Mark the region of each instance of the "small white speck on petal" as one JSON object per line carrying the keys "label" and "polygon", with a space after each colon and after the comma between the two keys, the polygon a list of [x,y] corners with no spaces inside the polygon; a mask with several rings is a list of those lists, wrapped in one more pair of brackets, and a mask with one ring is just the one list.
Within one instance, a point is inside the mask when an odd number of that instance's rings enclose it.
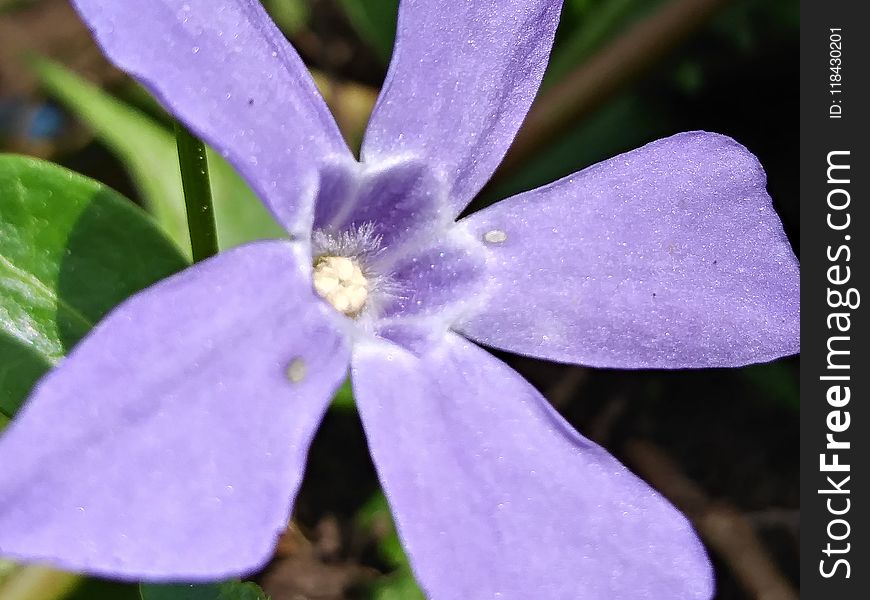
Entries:
{"label": "small white speck on petal", "polygon": [[483,238],[486,243],[493,244],[499,244],[504,243],[507,239],[507,234],[504,230],[495,229],[485,233]]}
{"label": "small white speck on petal", "polygon": [[306,366],[304,360],[301,358],[294,358],[289,364],[286,371],[287,379],[292,383],[299,383],[306,377]]}

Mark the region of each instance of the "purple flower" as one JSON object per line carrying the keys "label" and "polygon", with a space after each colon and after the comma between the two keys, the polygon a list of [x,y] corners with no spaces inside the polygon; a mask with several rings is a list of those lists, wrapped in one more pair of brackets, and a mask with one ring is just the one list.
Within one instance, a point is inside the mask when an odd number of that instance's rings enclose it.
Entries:
{"label": "purple flower", "polygon": [[0,553],[122,579],[210,580],[249,572],[266,562],[291,510],[312,435],[348,368],[374,460],[417,577],[432,599],[708,598],[712,593],[711,568],[700,543],[684,516],[609,455],[571,429],[528,382],[472,342],[553,360],[604,367],[665,368],[735,366],[798,352],[798,266],[766,192],[764,172],[752,154],[728,137],[701,132],[679,133],[455,221],[501,160],[534,97],[547,61],[561,4],[560,0],[403,0],[394,59],[367,131],[359,163],[352,156],[299,58],[255,0],[74,0],[107,55],[150,89],[168,109],[231,160],[287,230],[293,241],[263,241],[225,252],[152,287],[116,308],[39,386],[0,442],[6,462],[0,476]]}

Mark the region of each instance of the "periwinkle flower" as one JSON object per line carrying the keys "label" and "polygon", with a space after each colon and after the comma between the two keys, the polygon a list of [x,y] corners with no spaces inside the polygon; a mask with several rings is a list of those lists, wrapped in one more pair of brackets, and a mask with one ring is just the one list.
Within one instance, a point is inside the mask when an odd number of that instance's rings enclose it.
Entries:
{"label": "periwinkle flower", "polygon": [[356,162],[300,60],[256,0],[74,0],[107,55],[151,90],[171,112],[230,159],[289,233],[291,241],[262,241],[224,252],[142,292],[117,308],[42,381],[0,442],[0,554],[123,579],[208,580],[249,573],[267,560],[292,508],[311,437],[348,367],[374,461],[417,576],[432,600],[523,599],[707,598],[713,593],[710,565],[690,525],[676,509],[599,447],[574,432],[529,383],[473,342],[532,356],[599,367],[674,368],[744,365],[798,352],[798,266],[766,191],[764,171],[748,150],[722,135],[696,132],[663,139],[457,221],[456,217],[492,175],[530,106],[545,68],[562,2],[555,0],[402,0],[395,54]]}

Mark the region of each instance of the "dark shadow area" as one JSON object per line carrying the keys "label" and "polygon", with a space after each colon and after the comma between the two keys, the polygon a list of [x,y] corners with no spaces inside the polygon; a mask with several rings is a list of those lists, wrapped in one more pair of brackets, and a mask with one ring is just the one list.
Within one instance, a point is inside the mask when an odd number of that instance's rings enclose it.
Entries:
{"label": "dark shadow area", "polygon": [[10,418],[16,413],[37,381],[51,367],[50,363],[27,344],[5,333],[0,330],[0,414]]}

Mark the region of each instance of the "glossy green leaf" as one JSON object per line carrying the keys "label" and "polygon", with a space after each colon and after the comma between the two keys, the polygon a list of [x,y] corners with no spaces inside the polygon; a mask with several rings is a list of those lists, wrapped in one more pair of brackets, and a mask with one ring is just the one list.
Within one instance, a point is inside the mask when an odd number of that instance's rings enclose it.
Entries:
{"label": "glossy green leaf", "polygon": [[231,581],[222,583],[199,585],[178,584],[162,585],[140,584],[140,593],[142,600],[267,600],[267,596],[256,584],[248,582]]}
{"label": "glossy green leaf", "polygon": [[128,200],[101,184],[48,162],[15,155],[0,155],[0,413],[10,417],[38,378],[70,349],[109,310],[128,296],[185,267],[187,262],[178,249],[146,214]]}
{"label": "glossy green leaf", "polygon": [[[6,424],[6,420],[16,412],[19,405],[39,379],[52,365],[52,359],[42,354],[35,348],[25,344],[19,339],[7,332],[5,324],[0,330],[0,430]],[[0,315],[5,310],[6,298],[0,300]],[[0,275],[0,291],[4,290],[5,279]]]}
{"label": "glossy green leaf", "polygon": [[395,36],[398,11],[398,0],[340,0],[341,5],[357,33],[368,42],[371,47],[375,50],[385,63],[390,60]]}
{"label": "glossy green leaf", "polygon": [[[142,112],[120,101],[82,79],[61,65],[45,60],[36,60],[33,64],[45,88],[91,128],[97,137],[123,162],[142,197],[145,205],[166,231],[190,257],[190,248],[175,138],[170,130]],[[286,235],[246,184],[225,160],[213,151],[209,151],[209,164],[220,247],[225,249],[256,239],[282,237]]]}

